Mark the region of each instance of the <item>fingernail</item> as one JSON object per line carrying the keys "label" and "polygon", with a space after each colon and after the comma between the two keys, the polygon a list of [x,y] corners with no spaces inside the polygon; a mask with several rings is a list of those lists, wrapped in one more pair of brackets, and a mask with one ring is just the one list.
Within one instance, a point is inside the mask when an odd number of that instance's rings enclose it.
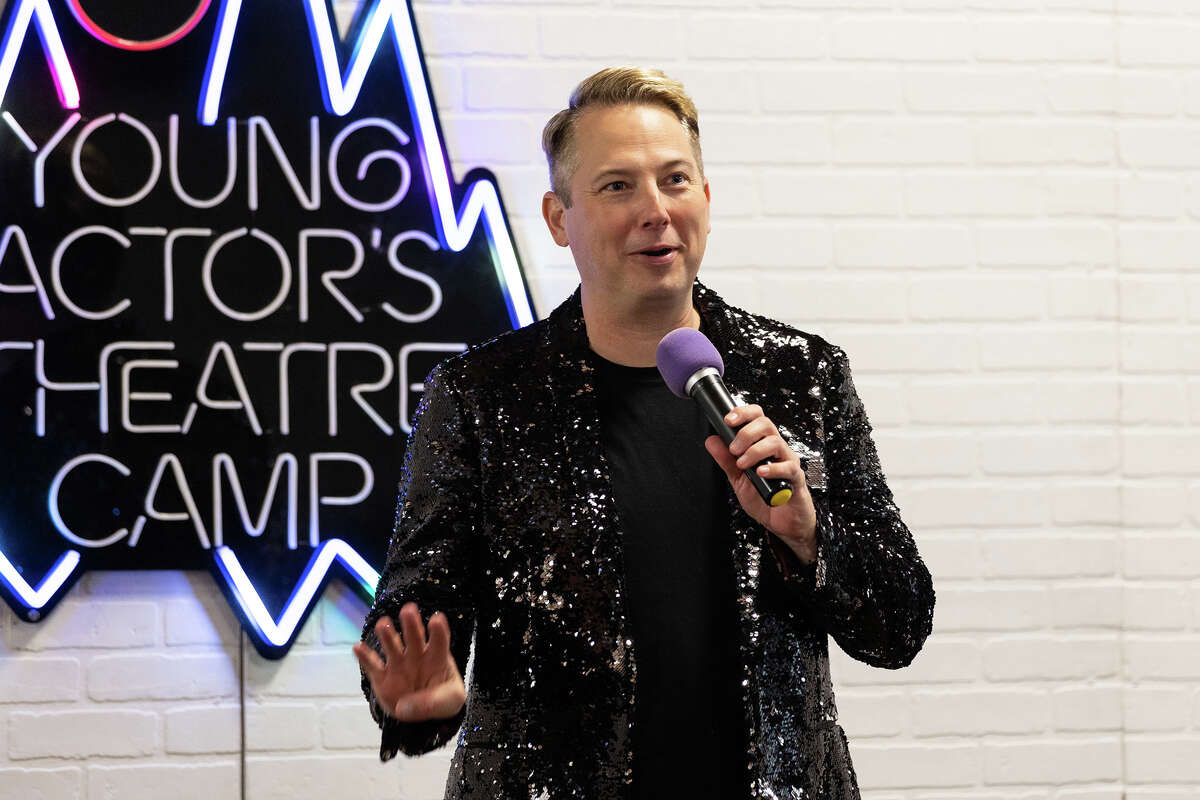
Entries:
{"label": "fingernail", "polygon": [[409,702],[404,702],[398,705],[398,713],[402,718],[406,718],[412,716],[414,709],[413,703]]}
{"label": "fingernail", "polygon": [[767,465],[763,465],[758,467],[758,473],[762,475],[767,474],[769,470]]}
{"label": "fingernail", "polygon": [[738,414],[735,412],[729,412],[725,418],[726,422],[731,423],[736,422],[738,418]]}

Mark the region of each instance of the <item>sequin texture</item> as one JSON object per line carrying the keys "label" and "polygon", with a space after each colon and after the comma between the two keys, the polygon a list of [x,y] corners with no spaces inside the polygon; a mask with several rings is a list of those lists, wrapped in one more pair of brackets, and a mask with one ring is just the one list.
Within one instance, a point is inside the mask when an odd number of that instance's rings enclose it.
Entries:
{"label": "sequin texture", "polygon": [[[488,342],[440,365],[429,378],[406,455],[388,560],[364,629],[364,640],[378,648],[372,631],[376,620],[415,600],[425,618],[439,609],[449,617],[453,656],[464,668],[474,638],[474,660],[466,706],[455,719],[401,724],[370,708],[382,730],[381,759],[420,754],[446,744],[459,732],[446,786],[446,798],[626,798],[631,780],[631,723],[637,692],[636,645],[626,631],[621,547],[599,426],[593,364],[577,292],[546,319]],[[934,598],[931,580],[884,479],[844,351],[821,338],[729,306],[697,282],[694,301],[724,361],[730,391],[760,403],[802,460],[817,514],[818,560],[805,566],[781,542],[745,514],[729,491],[747,738],[748,796],[755,798],[858,798],[858,787],[829,681],[828,636],[850,655],[873,666],[899,668],[911,663],[931,630]]]}

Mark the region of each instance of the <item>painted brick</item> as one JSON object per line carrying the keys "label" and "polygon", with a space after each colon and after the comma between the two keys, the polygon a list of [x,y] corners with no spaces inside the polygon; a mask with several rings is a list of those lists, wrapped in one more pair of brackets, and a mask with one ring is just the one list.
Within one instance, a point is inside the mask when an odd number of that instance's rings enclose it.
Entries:
{"label": "painted brick", "polygon": [[1121,517],[1121,509],[1119,491],[1117,485],[1105,483],[1095,484],[1068,483],[1054,487],[1051,494],[1051,503],[1054,522],[1060,525],[1080,525],[1119,524]]}
{"label": "painted brick", "polygon": [[1116,155],[1117,139],[1110,125],[1088,122],[1031,122],[987,121],[974,127],[976,152],[979,163],[1000,165],[1019,164],[1045,164],[1060,167],[1064,165],[1107,165],[1112,163]]}
{"label": "painted brick", "polygon": [[1116,365],[1116,332],[1109,326],[1094,328],[1056,326],[1051,328],[1029,330],[1032,326],[1027,326],[1022,330],[981,333],[979,337],[980,363],[987,370],[1043,370],[1055,372],[1106,369]]}
{"label": "painted brick", "polygon": [[1119,213],[1122,218],[1129,219],[1141,218],[1164,219],[1174,219],[1182,213],[1183,186],[1177,178],[1153,175],[1136,175],[1121,178],[1118,183]]}
{"label": "painted brick", "polygon": [[1130,431],[1123,434],[1122,447],[1124,455],[1123,471],[1127,476],[1192,475],[1200,472],[1200,434],[1180,434],[1173,432],[1146,432]]}
{"label": "painted brick", "polygon": [[938,591],[937,611],[934,621],[934,630],[940,632],[1012,630],[1025,630],[1043,628],[1048,622],[1048,591],[1043,587],[1002,585],[983,588],[969,588],[949,587]]}
{"label": "painted brick", "polygon": [[28,768],[0,769],[0,784],[4,789],[6,796],[28,800],[74,800],[84,797],[83,790],[82,771],[74,766],[60,768]]}
{"label": "painted brick", "polygon": [[[774,282],[778,292],[762,298],[762,312],[769,316],[786,320],[796,318],[798,312],[803,313],[803,319],[873,321],[901,320],[905,315],[905,300],[902,281],[882,278],[845,278],[841,279],[793,278],[778,277]],[[813,297],[815,302],[797,308],[795,297]]]}
{"label": "painted brick", "polygon": [[826,164],[830,159],[831,149],[829,129],[824,121],[797,120],[781,121],[766,125],[752,119],[739,116],[706,120],[704,130],[704,151],[707,156],[730,163],[779,165],[800,164]]}
{"label": "painted brick", "polygon": [[59,648],[133,648],[153,645],[159,624],[157,606],[150,602],[120,602],[96,601],[85,603],[67,599],[46,620],[33,624],[15,622],[9,634],[10,641],[16,649],[39,650]]}
{"label": "painted brick", "polygon": [[753,168],[724,168],[710,169],[706,167],[706,177],[709,181],[712,198],[711,212],[714,219],[755,219],[763,216],[763,206],[759,198],[758,180]]}
{"label": "painted brick", "polygon": [[321,743],[323,747],[330,749],[367,749],[378,748],[380,741],[380,733],[370,714],[365,700],[349,703],[332,703],[321,709],[320,720]]}
{"label": "painted brick", "polygon": [[200,645],[235,645],[239,634],[239,624],[231,609],[215,591],[209,591],[207,602],[190,599],[169,599],[164,606],[165,633],[166,643],[173,646]]}
{"label": "painted brick", "polygon": [[1033,223],[1016,225],[1012,224],[990,223],[980,225],[977,231],[978,258],[981,265],[1008,267],[1055,267],[1108,265],[1115,262],[1115,246],[1112,232],[1107,226],[1088,223],[1046,225]]}
{"label": "painted brick", "polygon": [[1037,432],[1024,434],[985,434],[980,437],[980,465],[985,474],[1022,476],[1044,474],[1080,475],[1109,473],[1119,465],[1118,440],[1114,433],[1102,432],[1058,433]]}
{"label": "painted brick", "polygon": [[860,742],[854,749],[854,763],[861,788],[866,790],[883,788],[972,786],[979,781],[981,756],[978,745],[974,743],[948,744],[880,744]]}
{"label": "painted brick", "polygon": [[765,69],[758,73],[757,82],[761,91],[761,105],[765,112],[804,112],[815,111],[838,112],[861,111],[891,111],[897,108],[900,97],[900,85],[898,77],[892,69],[879,70],[864,68],[821,68],[805,66],[801,68]]}
{"label": "painted brick", "polygon": [[925,215],[938,217],[968,215],[973,216],[1025,216],[1038,213],[1043,206],[1043,193],[1040,176],[1035,173],[1005,174],[981,174],[970,172],[924,172],[918,176],[910,176],[905,181],[905,206],[910,215]]}
{"label": "painted brick", "polygon": [[241,746],[241,736],[240,709],[235,705],[221,705],[170,709],[164,713],[166,752],[173,754],[206,754],[238,752]]}
{"label": "painted brick", "polygon": [[919,737],[961,735],[1041,733],[1049,728],[1051,720],[1049,699],[1044,691],[1030,689],[999,690],[993,689],[947,690],[916,690],[913,695],[914,734]]}
{"label": "painted brick", "polygon": [[1125,742],[1125,778],[1132,783],[1144,783],[1156,781],[1169,782],[1200,782],[1200,737],[1194,735],[1167,737],[1147,735],[1130,735]]}
{"label": "painted brick", "polygon": [[[874,438],[885,473],[890,478],[956,476],[965,476],[973,473],[976,459],[972,443],[958,434],[921,434],[892,435],[882,434],[877,431]],[[859,388],[866,406],[872,408],[871,420],[874,424],[879,425],[879,416],[874,412],[878,408]]]}
{"label": "painted brick", "polygon": [[846,352],[853,354],[853,364],[857,371],[938,372],[962,372],[971,368],[976,362],[974,337],[955,331],[928,333],[916,331],[898,331],[894,329],[887,332],[840,333],[835,340]]}
{"label": "painted brick", "polygon": [[930,637],[912,664],[900,670],[889,670],[872,667],[848,657],[832,641],[829,648],[831,673],[841,686],[880,686],[904,684],[919,685],[971,682],[977,680],[980,674],[980,650],[975,642],[936,635]]}
{"label": "painted brick", "polygon": [[1191,372],[1200,370],[1200,332],[1187,329],[1177,331],[1160,328],[1128,326],[1121,334],[1121,365],[1127,372],[1155,373],[1174,372]]}
{"label": "painted brick", "polygon": [[1126,675],[1134,681],[1153,680],[1183,680],[1195,682],[1200,676],[1200,637],[1179,635],[1173,633],[1160,635],[1153,638],[1142,635],[1126,637],[1125,646]]}
{"label": "painted brick", "polygon": [[566,106],[571,90],[587,75],[576,66],[548,64],[533,64],[511,61],[499,61],[482,64],[471,63],[463,68],[464,100],[466,109],[494,112],[537,111],[548,116]]}
{"label": "painted brick", "polygon": [[837,59],[862,59],[908,61],[964,61],[970,57],[970,30],[966,23],[958,20],[931,17],[921,18],[912,15],[903,17],[879,17],[843,18],[832,24],[830,33],[832,42],[831,51]]}
{"label": "painted brick", "polygon": [[1120,628],[1123,619],[1122,586],[1114,583],[1096,584],[1071,584],[1055,586],[1051,591],[1052,616],[1054,628]]}
{"label": "painted brick", "polygon": [[984,676],[995,681],[1062,680],[1115,677],[1120,670],[1120,643],[1115,633],[1106,635],[1064,636],[1017,635],[990,640],[982,647]]}
{"label": "painted brick", "polygon": [[1039,61],[1106,62],[1111,58],[1114,40],[1112,23],[1108,20],[1087,21],[1078,19],[1056,20],[1030,18],[1018,20],[997,18],[978,22],[973,27],[976,57],[982,61]]}
{"label": "painted brick", "polygon": [[1130,533],[1124,540],[1122,563],[1125,576],[1131,578],[1146,578],[1167,577],[1186,578],[1200,573],[1200,542],[1194,534]]}
{"label": "painted brick", "polygon": [[35,703],[78,700],[80,692],[80,665],[77,658],[28,658],[6,657],[0,649],[0,703]]}
{"label": "painted brick", "polygon": [[537,41],[537,17],[531,13],[469,9],[421,7],[415,10],[422,47],[430,56],[492,56],[521,55],[532,51]]}
{"label": "painted brick", "polygon": [[1044,409],[1046,418],[1054,423],[1112,423],[1117,420],[1122,399],[1117,382],[1111,378],[1104,377],[1099,379],[1077,378],[1052,379],[1042,382],[1039,387],[1040,407]]}
{"label": "painted brick", "polygon": [[1120,157],[1123,163],[1135,168],[1170,167],[1200,167],[1200,126],[1161,122],[1124,122],[1118,124],[1116,130]]}
{"label": "painted brick", "polygon": [[1044,107],[1043,82],[1037,70],[991,69],[915,70],[905,72],[904,95],[907,107],[912,110],[922,112],[1000,113],[1035,113]]}
{"label": "painted brick", "polygon": [[962,381],[948,381],[925,379],[915,379],[909,384],[908,395],[911,419],[919,423],[962,425],[980,425],[1014,423],[1024,423],[1037,416],[1038,408],[1036,404],[1037,386],[1030,381],[1001,379]]}
{"label": "painted brick", "polygon": [[1174,527],[1185,520],[1189,501],[1186,487],[1180,484],[1165,485],[1157,484],[1126,484],[1121,490],[1122,522],[1127,526],[1136,528],[1159,527]]}
{"label": "painted brick", "polygon": [[[908,225],[904,226],[840,225],[834,231],[835,260],[839,267],[872,268],[889,268],[908,267],[927,268],[966,266],[974,259],[968,229],[957,225]],[[962,302],[971,302],[974,298],[964,297]]]}
{"label": "painted brick", "polygon": [[230,760],[216,763],[191,764],[187,763],[122,766],[93,764],[88,767],[88,798],[120,798],[124,800],[149,800],[169,796],[174,800],[210,800],[214,798],[230,798],[238,796],[240,783],[238,764]]}
{"label": "painted brick", "polygon": [[1061,740],[1049,739],[1025,742],[988,742],[983,744],[984,782],[990,784],[1055,783],[1109,781],[1118,780],[1121,776],[1121,741],[1114,737],[1085,740]]}
{"label": "painted brick", "polygon": [[1200,65],[1200,53],[1196,52],[1195,43],[1200,37],[1200,25],[1183,23],[1173,20],[1146,22],[1125,20],[1119,26],[1118,34],[1119,64],[1127,65]]}
{"label": "painted brick", "polygon": [[991,577],[1075,577],[1084,576],[1105,577],[1113,575],[1117,569],[1118,543],[1115,534],[1104,532],[1074,535],[1055,535],[990,533],[982,539],[983,562],[985,574]]}
{"label": "painted brick", "polygon": [[[401,770],[399,776],[395,770],[380,768],[377,755],[364,753],[332,756],[262,757],[249,757],[246,764],[246,797],[310,797],[343,796],[348,786],[353,788],[353,796],[358,800],[394,800],[399,793],[399,787],[407,784],[403,777],[408,770]],[[444,782],[445,768],[442,772]]]}
{"label": "painted brick", "polygon": [[788,168],[766,167],[758,172],[757,183],[764,213],[770,215],[821,216],[844,216],[861,217],[898,215],[901,207],[902,178],[897,175],[840,170],[836,173]]}
{"label": "painted brick", "polygon": [[1191,693],[1189,688],[1174,686],[1151,685],[1126,687],[1123,692],[1123,710],[1124,726],[1127,731],[1140,732],[1163,731],[1181,731],[1187,727],[1189,721]]}
{"label": "painted brick", "polygon": [[1185,382],[1179,379],[1130,378],[1121,381],[1121,422],[1126,425],[1147,424],[1183,424],[1188,420],[1189,414]]}
{"label": "painted brick", "polygon": [[281,696],[312,697],[321,696],[340,697],[357,696],[360,691],[360,677],[357,661],[348,649],[340,647],[333,651],[299,652],[293,650],[286,659],[279,661],[267,661],[256,654],[247,657],[247,683],[257,688],[257,694],[264,696]]}
{"label": "painted brick", "polygon": [[1059,731],[1111,731],[1120,730],[1122,726],[1122,695],[1120,686],[1116,685],[1058,688],[1051,693],[1055,729]]}
{"label": "painted brick", "polygon": [[979,565],[980,559],[978,542],[974,536],[955,533],[948,535],[924,532],[918,535],[918,546],[923,559],[934,578],[935,586],[944,579],[973,578],[979,574]]}
{"label": "painted brick", "polygon": [[1104,217],[1114,215],[1117,208],[1117,180],[1109,176],[1097,176],[1071,173],[1047,175],[1044,182],[1046,211],[1048,215],[1057,216]]}
{"label": "painted brick", "polygon": [[[857,391],[865,406],[870,408],[869,420],[876,430],[876,443],[880,442],[880,428],[901,426],[908,422],[907,406],[903,396],[903,387],[902,382],[884,377],[865,377],[855,381]],[[949,452],[941,451],[942,459],[951,459],[955,458]],[[898,447],[905,446],[899,443]]]}
{"label": "painted brick", "polygon": [[826,38],[821,17],[792,15],[782,13],[772,14],[770,26],[763,26],[761,18],[746,14],[714,14],[704,12],[687,15],[687,55],[713,60],[720,59],[784,59],[791,61],[823,58],[826,54]]}
{"label": "painted brick", "polygon": [[1116,74],[1110,70],[1092,68],[1086,69],[1072,68],[1052,71],[1046,74],[1046,89],[1049,106],[1053,111],[1061,113],[1110,113],[1115,109],[1116,99]]}
{"label": "painted brick", "polygon": [[159,717],[156,713],[130,710],[81,711],[13,712],[8,717],[8,757],[13,760],[37,758],[83,758],[96,756],[129,757],[149,756],[157,751],[159,744]]}
{"label": "painted brick", "polygon": [[270,703],[259,703],[248,706],[246,713],[246,747],[251,751],[307,750],[315,747],[318,743],[319,732],[318,719],[318,710],[314,705]]}
{"label": "painted brick", "polygon": [[1153,72],[1132,73],[1126,72],[1118,76],[1118,99],[1117,110],[1124,116],[1173,116],[1179,111],[1183,97],[1178,76]]}
{"label": "painted brick", "polygon": [[[1119,239],[1119,250],[1122,269],[1145,271],[1174,271],[1197,268],[1200,264],[1200,232],[1191,227],[1125,224],[1120,226]],[[1196,143],[1200,147],[1200,137]]]}
{"label": "painted brick", "polygon": [[[547,11],[540,16],[540,32],[541,52],[548,57],[586,58],[621,59],[651,58],[657,63],[683,56],[685,51],[686,28],[678,23],[678,16],[667,13],[645,14],[625,12],[608,12],[604,14],[569,12],[562,13]],[[580,80],[588,74],[591,70],[580,70]]]}
{"label": "painted brick", "polygon": [[[1016,525],[1040,525],[1046,518],[1046,496],[1041,488],[1007,488],[992,486],[967,486],[947,484],[911,489],[906,496],[904,519],[912,526],[923,529],[927,528],[975,526],[984,527],[993,526],[1006,528]],[[1006,558],[996,565],[1001,555],[995,543],[985,546],[984,562],[991,569],[999,569],[1014,577],[1026,576],[1027,565],[1023,557],[1008,567]],[[1044,570],[1061,563],[1057,568],[1070,575],[1078,565],[1078,559],[1065,559],[1060,548],[1042,544],[1043,555],[1049,555],[1052,549],[1058,557],[1054,562],[1038,564]]]}
{"label": "painted brick", "polygon": [[236,666],[226,654],[198,655],[174,655],[149,654],[133,655],[98,656],[89,663],[87,679],[89,697],[97,701],[136,700],[198,699],[235,696],[237,692]]}
{"label": "painted brick", "polygon": [[834,158],[839,164],[960,164],[970,161],[972,148],[969,127],[962,122],[905,122],[874,120],[850,120],[836,125],[833,132]]}
{"label": "painted brick", "polygon": [[1131,278],[1125,278],[1120,281],[1121,305],[1121,320],[1133,322],[1169,322],[1181,320],[1185,317],[1187,296],[1183,282],[1177,278],[1164,276],[1139,276]]}
{"label": "painted brick", "polygon": [[1064,275],[1054,275],[1049,278],[1050,300],[1050,316],[1055,319],[1076,320],[1107,320],[1116,318],[1118,309],[1118,284],[1115,277],[1101,274],[1096,276]]}
{"label": "painted brick", "polygon": [[[783,268],[822,267],[832,262],[831,234],[825,226],[789,224],[780,222],[766,223],[755,221],[746,223],[725,223],[709,240],[706,251],[706,269]],[[796,299],[811,297],[808,281],[792,279],[791,287],[803,288],[799,295],[790,296],[789,312],[778,316],[794,316],[801,307]],[[781,293],[777,290],[768,293],[777,297]],[[772,282],[779,279],[773,276]]]}

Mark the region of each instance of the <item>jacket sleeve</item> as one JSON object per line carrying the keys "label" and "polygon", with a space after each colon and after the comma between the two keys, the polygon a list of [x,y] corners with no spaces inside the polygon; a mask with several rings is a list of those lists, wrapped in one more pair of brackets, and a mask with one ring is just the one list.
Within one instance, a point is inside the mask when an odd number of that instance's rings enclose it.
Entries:
{"label": "jacket sleeve", "polygon": [[[477,448],[463,404],[439,365],[428,377],[404,459],[393,533],[388,550],[387,561],[363,628],[363,641],[380,651],[374,631],[375,622],[386,615],[396,619],[401,606],[410,601],[416,602],[425,621],[436,611],[443,611],[449,622],[452,655],[464,676],[472,638],[475,614],[472,590],[476,556],[479,473]],[[400,753],[416,755],[444,746],[461,726],[465,709],[452,718],[405,724],[384,714],[364,674],[361,685],[382,733],[380,756],[385,761]]]}
{"label": "jacket sleeve", "polygon": [[930,577],[884,479],[865,409],[855,390],[846,354],[840,348],[832,347],[827,381],[823,381],[825,441],[826,490],[811,489],[817,517],[817,559],[804,566],[786,545],[768,533],[772,550],[787,587],[806,605],[816,622],[826,630],[847,654],[874,667],[904,668],[914,659],[931,630],[935,594]]}

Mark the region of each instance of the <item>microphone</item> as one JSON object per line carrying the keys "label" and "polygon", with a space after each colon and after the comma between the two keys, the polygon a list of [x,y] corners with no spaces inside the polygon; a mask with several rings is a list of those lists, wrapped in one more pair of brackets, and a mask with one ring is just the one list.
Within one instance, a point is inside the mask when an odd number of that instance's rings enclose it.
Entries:
{"label": "microphone", "polygon": [[[699,403],[712,427],[728,446],[735,437],[737,431],[724,421],[725,415],[735,408],[735,404],[722,379],[724,368],[721,356],[709,339],[700,331],[688,328],[679,328],[668,333],[660,342],[656,351],[656,362],[659,371],[670,390],[679,397],[691,397]],[[772,460],[766,459],[744,473],[766,503],[773,507],[785,504],[792,496],[791,484],[781,479],[765,479],[756,473],[757,467]]]}

